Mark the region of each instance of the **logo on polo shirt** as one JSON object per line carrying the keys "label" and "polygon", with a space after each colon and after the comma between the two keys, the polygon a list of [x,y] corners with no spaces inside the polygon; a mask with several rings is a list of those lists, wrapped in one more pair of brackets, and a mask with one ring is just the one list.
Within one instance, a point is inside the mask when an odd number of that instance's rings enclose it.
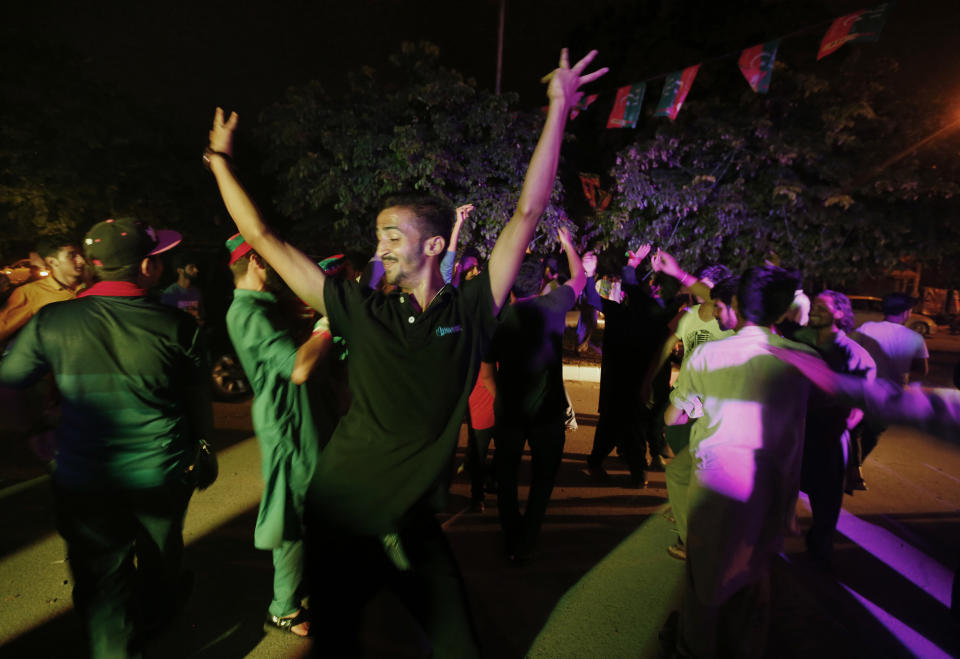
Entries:
{"label": "logo on polo shirt", "polygon": [[459,333],[462,331],[462,326],[458,325],[448,327],[438,326],[435,331],[436,335],[439,337],[441,337],[452,334]]}

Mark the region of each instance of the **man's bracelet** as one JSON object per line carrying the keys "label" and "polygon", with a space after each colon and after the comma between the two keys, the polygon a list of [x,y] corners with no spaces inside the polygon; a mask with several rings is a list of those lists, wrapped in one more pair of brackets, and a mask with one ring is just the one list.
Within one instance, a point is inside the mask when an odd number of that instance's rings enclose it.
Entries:
{"label": "man's bracelet", "polygon": [[228,165],[232,165],[232,158],[230,154],[212,149],[209,146],[204,149],[202,157],[204,168],[209,172],[211,168],[211,161],[213,156],[220,156],[226,161]]}
{"label": "man's bracelet", "polygon": [[682,286],[688,288],[692,285],[697,282],[697,278],[695,276],[688,273],[684,273],[680,278],[680,282]]}

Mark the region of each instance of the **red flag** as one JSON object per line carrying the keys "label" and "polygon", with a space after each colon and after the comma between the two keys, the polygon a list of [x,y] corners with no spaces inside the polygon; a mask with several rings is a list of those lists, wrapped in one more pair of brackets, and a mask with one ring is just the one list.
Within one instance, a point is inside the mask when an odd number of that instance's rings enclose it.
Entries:
{"label": "red flag", "polygon": [[613,108],[607,122],[607,128],[613,128],[626,127],[635,128],[640,114],[645,93],[646,83],[638,83],[618,88]]}
{"label": "red flag", "polygon": [[885,22],[891,3],[885,3],[868,10],[863,10],[838,18],[833,22],[822,40],[817,57],[817,61],[831,54],[848,42],[871,42],[879,40],[879,34]]}
{"label": "red flag", "polygon": [[739,60],[739,67],[753,91],[760,93],[768,92],[776,55],[780,39],[757,45],[743,51]]}
{"label": "red flag", "polygon": [[605,191],[600,188],[600,180],[598,174],[580,173],[579,175],[585,197],[592,208],[600,210],[604,210],[608,207],[612,197],[610,193]]}
{"label": "red flag", "polygon": [[687,96],[700,66],[698,64],[670,74],[666,77],[660,101],[653,116],[665,116],[674,121]]}
{"label": "red flag", "polygon": [[596,94],[585,96],[581,96],[577,103],[570,111],[570,120],[575,119],[581,111],[585,111],[599,96]]}

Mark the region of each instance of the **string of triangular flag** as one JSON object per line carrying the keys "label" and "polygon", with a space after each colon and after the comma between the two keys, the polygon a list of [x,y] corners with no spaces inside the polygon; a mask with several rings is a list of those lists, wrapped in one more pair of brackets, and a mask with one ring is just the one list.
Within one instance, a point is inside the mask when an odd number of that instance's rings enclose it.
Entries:
{"label": "string of triangular flag", "polygon": [[[607,128],[635,128],[640,115],[648,82],[665,77],[661,94],[654,116],[675,120],[692,86],[701,64],[697,64],[680,70],[617,88],[613,107],[606,124]],[[893,3],[886,2],[870,9],[866,9],[842,16],[833,20],[821,41],[817,56],[818,61],[833,53],[847,43],[877,41]],[[784,36],[740,51],[738,61],[739,68],[751,89],[757,93],[768,93],[778,48]],[[583,95],[569,114],[573,120],[597,99],[599,94]],[[736,55],[731,53],[711,59],[722,59]],[[792,33],[798,34],[808,29]]]}

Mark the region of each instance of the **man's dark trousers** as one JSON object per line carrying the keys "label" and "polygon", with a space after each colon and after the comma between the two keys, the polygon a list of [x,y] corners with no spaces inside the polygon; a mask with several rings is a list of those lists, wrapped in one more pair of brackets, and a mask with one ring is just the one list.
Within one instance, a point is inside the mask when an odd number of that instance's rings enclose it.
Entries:
{"label": "man's dark trousers", "polygon": [[184,480],[153,488],[86,492],[54,487],[58,530],[66,541],[71,572],[75,583],[73,593],[74,605],[83,620],[92,658],[129,657],[129,645],[136,627],[155,625],[174,612],[180,583],[183,548],[182,527],[193,485]]}
{"label": "man's dark trousers", "polygon": [[[506,548],[508,553],[526,554],[532,551],[536,544],[562,458],[565,439],[564,425],[561,419],[552,422],[532,423],[526,425],[506,423],[498,424],[496,429],[497,457],[495,462],[499,484],[497,502],[501,525],[506,537]],[[525,442],[529,442],[531,453],[531,479],[528,498],[524,514],[520,515],[518,492],[518,474]]]}
{"label": "man's dark trousers", "polygon": [[404,605],[420,626],[431,648],[430,657],[479,657],[478,638],[473,625],[462,577],[447,539],[429,506],[420,502],[405,517],[398,532],[404,557],[409,561],[409,569],[401,570],[388,556],[381,537],[354,534],[328,525],[314,516],[308,505],[306,516],[307,561],[306,572],[311,594],[311,634],[314,638],[313,656],[350,658],[364,656],[362,623],[366,606],[383,588],[390,590]]}

